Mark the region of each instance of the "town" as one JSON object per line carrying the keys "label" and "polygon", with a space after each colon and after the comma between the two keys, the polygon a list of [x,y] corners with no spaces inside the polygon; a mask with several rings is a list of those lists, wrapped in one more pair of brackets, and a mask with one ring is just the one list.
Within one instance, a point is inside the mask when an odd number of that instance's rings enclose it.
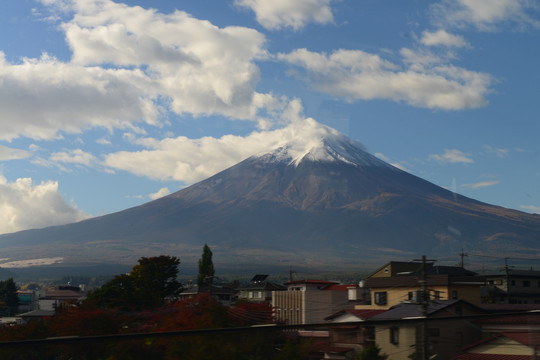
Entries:
{"label": "town", "polygon": [[[295,279],[291,271],[289,282],[279,283],[266,274],[256,274],[246,283],[216,281],[211,249],[205,245],[199,264],[199,273],[196,283],[180,284],[176,279],[179,262],[178,258],[166,256],[142,258],[129,274],[119,275],[99,288],[90,289],[72,283],[42,288],[37,286],[18,289],[11,278],[0,283],[0,303],[3,313],[0,331],[0,353],[3,359],[28,350],[20,347],[20,341],[35,341],[54,353],[54,346],[46,341],[67,342],[62,348],[63,354],[72,340],[98,341],[95,336],[124,336],[136,351],[131,357],[125,354],[126,345],[111,350],[110,346],[100,350],[109,355],[121,350],[122,358],[147,358],[160,352],[181,351],[197,358],[210,358],[211,351],[219,351],[220,358],[230,358],[223,354],[231,350],[231,359],[241,353],[252,355],[261,351],[261,358],[350,359],[514,359],[517,354],[522,359],[535,359],[540,341],[538,334],[540,302],[540,271],[532,268],[524,270],[506,266],[500,270],[479,274],[460,266],[441,266],[426,257],[412,261],[389,261],[357,283],[312,279]],[[185,346],[185,341],[167,339],[149,340],[156,336],[187,336],[184,331],[207,331],[214,328],[215,335],[189,333],[191,343],[195,335],[209,346],[195,345],[192,354]],[[228,328],[241,332],[240,338],[217,341]],[[79,348],[78,358],[97,358],[96,350],[80,352]],[[146,340],[134,347],[131,336],[142,333]],[[250,347],[230,349],[230,344],[241,343],[248,338]],[[40,359],[47,351],[31,346]]]}

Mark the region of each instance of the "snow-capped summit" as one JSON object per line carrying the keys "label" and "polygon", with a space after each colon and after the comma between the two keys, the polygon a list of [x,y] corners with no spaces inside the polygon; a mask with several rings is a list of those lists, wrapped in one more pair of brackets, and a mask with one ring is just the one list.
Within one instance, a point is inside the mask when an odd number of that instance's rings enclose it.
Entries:
{"label": "snow-capped summit", "polygon": [[0,236],[4,256],[12,258],[23,253],[29,258],[63,257],[63,264],[81,263],[81,248],[86,261],[117,263],[121,261],[134,263],[140,256],[147,256],[149,251],[155,254],[179,254],[184,265],[189,264],[195,268],[203,244],[210,245],[221,266],[243,271],[261,266],[290,269],[291,265],[321,269],[343,267],[358,268],[359,264],[371,261],[378,263],[401,256],[404,261],[425,254],[435,257],[456,254],[463,249],[471,249],[488,254],[518,254],[525,250],[533,254],[540,254],[540,216],[489,205],[456,194],[404,171],[399,170],[369,154],[361,144],[330,128],[309,119],[257,138],[266,149],[265,153],[250,157],[206,179],[172,194],[134,208],[77,223],[4,235]]}
{"label": "snow-capped summit", "polygon": [[263,158],[268,161],[288,162],[291,165],[297,166],[304,160],[327,162],[340,161],[356,166],[374,165],[385,166],[390,166],[390,165],[368,153],[364,145],[360,142],[351,139],[334,129],[319,123],[309,118],[304,120],[294,123],[280,131],[281,139],[275,145],[274,149],[269,152],[259,153],[256,157]]}

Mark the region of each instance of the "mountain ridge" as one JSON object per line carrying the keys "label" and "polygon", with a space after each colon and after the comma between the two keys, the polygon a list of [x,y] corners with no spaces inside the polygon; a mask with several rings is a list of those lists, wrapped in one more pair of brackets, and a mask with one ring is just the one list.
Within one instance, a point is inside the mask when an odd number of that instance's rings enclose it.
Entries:
{"label": "mountain ridge", "polygon": [[350,268],[367,261],[379,262],[397,258],[408,259],[424,254],[434,257],[460,253],[462,249],[490,254],[540,254],[540,216],[487,204],[452,192],[388,164],[365,151],[364,147],[331,129],[308,124],[308,130],[300,140],[278,145],[274,150],[252,156],[217,174],[170,195],[129,209],[72,224],[0,235],[0,249],[11,257],[34,256],[63,256],[66,262],[79,262],[83,253],[85,261],[134,262],[138,257],[165,254],[178,256],[184,263],[195,264],[205,243],[214,251],[216,262],[223,268],[252,264],[309,267],[327,266]]}

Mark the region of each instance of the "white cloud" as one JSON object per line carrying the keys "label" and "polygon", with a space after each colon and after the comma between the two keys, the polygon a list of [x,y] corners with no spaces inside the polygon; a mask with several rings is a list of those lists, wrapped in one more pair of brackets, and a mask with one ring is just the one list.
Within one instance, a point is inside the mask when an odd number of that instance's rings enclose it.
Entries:
{"label": "white cloud", "polygon": [[64,163],[79,164],[87,166],[91,166],[96,159],[93,155],[80,149],[76,149],[66,152],[56,152],[51,155],[50,160],[54,162],[60,163]]}
{"label": "white cloud", "polygon": [[533,213],[540,214],[540,206],[528,205],[521,205],[520,208],[529,212]]}
{"label": "white cloud", "polygon": [[170,190],[166,187],[164,187],[160,189],[155,193],[149,194],[149,198],[153,200],[157,199],[170,194]]}
{"label": "white cloud", "polygon": [[405,102],[413,106],[437,109],[454,110],[479,107],[487,104],[485,96],[489,91],[491,78],[488,74],[480,73],[440,63],[441,59],[432,55],[419,54],[407,49],[402,50],[404,64],[395,64],[376,55],[357,50],[338,50],[329,55],[309,51],[305,49],[298,49],[288,54],[278,54],[279,59],[305,69],[314,87],[320,91],[354,100],[386,99],[399,102]]}
{"label": "white cloud", "polygon": [[455,149],[446,149],[442,155],[434,154],[430,155],[430,159],[445,163],[472,163],[475,161],[466,154],[459,150]]}
{"label": "white cloud", "polygon": [[104,137],[102,138],[100,138],[96,140],[96,143],[99,144],[104,145],[108,145],[112,144],[110,140]]}
{"label": "white cloud", "polygon": [[[56,264],[63,262],[63,257],[55,257],[53,258],[44,258],[24,260],[19,260],[7,262],[0,263],[0,268],[22,268],[38,266],[42,266]],[[0,259],[0,261],[6,260],[8,259]]]}
{"label": "white cloud", "polygon": [[32,155],[30,152],[23,150],[10,148],[2,145],[0,145],[0,161],[22,159],[30,157]]}
{"label": "white cloud", "polygon": [[264,27],[268,29],[273,30],[289,27],[297,30],[302,28],[308,23],[312,22],[320,24],[332,23],[334,19],[330,5],[330,0],[296,0],[292,1],[288,0],[235,0],[234,4],[240,7],[249,8],[255,13],[257,21]]}
{"label": "white cloud", "polygon": [[469,45],[462,36],[456,35],[451,34],[444,30],[441,29],[435,32],[424,31],[420,40],[423,45],[428,46],[438,46],[440,45],[448,47],[465,47],[469,46]]}
{"label": "white cloud", "polygon": [[137,175],[159,180],[172,180],[193,183],[209,177],[255,154],[267,152],[285,144],[289,144],[294,140],[298,147],[288,150],[293,154],[299,154],[305,151],[306,146],[304,142],[311,141],[318,138],[328,131],[333,131],[319,124],[312,119],[297,120],[283,128],[275,130],[254,132],[245,137],[231,135],[227,135],[220,138],[206,137],[195,139],[191,139],[182,136],[160,140],[148,138],[141,139],[136,142],[147,149],[134,152],[123,151],[109,154],[105,156],[104,165],[117,170],[123,170]]}
{"label": "white cloud", "polygon": [[73,52],[73,62],[82,65],[104,64],[111,63],[119,67],[132,66],[139,67],[148,66],[147,73],[151,80],[149,85],[153,92],[171,98],[170,109],[177,113],[208,114],[216,113],[239,118],[252,118],[254,114],[252,103],[254,92],[253,88],[259,77],[258,69],[252,60],[266,56],[264,35],[252,29],[236,26],[220,28],[207,21],[197,19],[182,11],[164,14],[138,7],[131,7],[106,0],[94,2],[77,0],[74,7],[76,14],[73,20],[63,25],[69,45]]}
{"label": "white cloud", "polygon": [[84,128],[99,126],[110,128],[115,127],[128,127],[130,122],[144,120],[150,123],[156,123],[158,110],[149,97],[142,90],[149,84],[146,77],[140,70],[114,70],[95,67],[85,67],[74,64],[61,62],[45,54],[39,59],[25,59],[21,64],[11,64],[6,61],[4,54],[0,52],[0,116],[3,120],[0,124],[0,139],[10,140],[21,135],[36,139],[50,139],[59,136],[60,130],[70,133],[80,132]]}
{"label": "white cloud", "polygon": [[485,181],[469,184],[462,184],[461,186],[466,188],[475,189],[493,186],[498,184],[501,182],[499,181],[493,180],[495,181]]}
{"label": "white cloud", "polygon": [[507,158],[509,155],[510,151],[509,149],[499,148],[494,147],[489,145],[484,145],[483,147],[486,151],[487,153],[492,154],[499,158]]}
{"label": "white cloud", "polygon": [[504,22],[510,22],[515,23],[519,27],[532,26],[540,29],[540,21],[538,20],[539,6],[537,2],[526,0],[445,0],[432,6],[432,10],[435,22],[439,25],[444,25],[460,27],[471,25],[482,31],[493,31],[497,29],[497,25]]}
{"label": "white cloud", "polygon": [[55,225],[59,225],[79,221],[89,217],[87,215],[66,202],[58,191],[58,183],[53,181],[43,182],[38,185],[33,185],[31,178],[19,178],[14,183],[9,183],[6,178],[0,175],[0,212],[2,215],[0,218],[0,233],[5,233],[34,228],[38,228]]}
{"label": "white cloud", "polygon": [[10,63],[0,51],[0,115],[0,139],[9,140],[21,136],[37,139],[61,138],[61,132],[76,133],[92,127],[119,128],[133,128],[138,121],[160,126],[160,117],[166,110],[178,114],[209,115],[216,114],[238,119],[258,120],[256,111],[265,107],[268,96],[256,93],[254,88],[259,79],[259,70],[253,61],[266,57],[265,36],[255,30],[236,26],[220,28],[206,21],[196,19],[184,12],[176,11],[170,14],[119,4],[109,0],[60,2],[43,0],[45,4],[65,15],[68,8],[73,14],[72,18],[61,25],[72,53],[70,62],[63,62],[44,54],[40,59],[25,59],[20,63]]}

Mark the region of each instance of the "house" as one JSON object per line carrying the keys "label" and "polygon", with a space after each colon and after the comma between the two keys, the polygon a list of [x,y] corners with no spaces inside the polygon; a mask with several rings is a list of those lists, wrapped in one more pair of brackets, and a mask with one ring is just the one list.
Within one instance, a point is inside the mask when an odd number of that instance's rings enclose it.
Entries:
{"label": "house", "polygon": [[195,284],[190,284],[183,288],[183,289],[177,298],[182,299],[192,298],[196,296],[201,293],[208,293],[222,304],[227,306],[236,301],[236,290],[231,287],[227,286],[216,285],[212,285],[200,287]]}
{"label": "house", "polygon": [[357,301],[357,292],[353,291],[349,292],[349,289],[356,289],[358,285],[342,285],[337,282],[317,280],[301,280],[286,283],[287,291],[272,291],[272,306],[275,312],[275,316],[277,321],[289,324],[299,324],[322,323],[328,315],[348,307]]}
{"label": "house", "polygon": [[18,315],[24,320],[22,321],[28,322],[34,320],[42,320],[51,317],[55,315],[55,310],[48,310],[36,309],[38,310],[34,310],[24,313]]}
{"label": "house", "polygon": [[538,359],[540,350],[540,306],[528,304],[487,304],[481,306],[489,311],[490,316],[477,319],[475,323],[487,336],[483,339],[462,349],[463,353],[455,358],[462,360],[475,360],[492,359],[494,358],[503,360],[522,359]]}
{"label": "house", "polygon": [[37,306],[39,295],[37,291],[33,290],[17,290],[18,301],[19,300],[18,312],[26,312],[34,310]]}
{"label": "house", "polygon": [[503,360],[534,360],[538,359],[540,351],[540,334],[527,332],[508,332],[506,333],[500,333],[493,335],[465,348],[466,352],[454,358],[456,360],[488,360],[492,359]]}
{"label": "house", "polygon": [[[424,308],[424,304],[403,302],[386,311],[371,318],[374,327],[375,341],[381,350],[381,354],[386,354],[391,359],[408,359],[416,353],[426,350],[430,356],[439,359],[447,359],[460,354],[463,346],[480,340],[482,335],[480,328],[471,320],[462,316],[485,314],[484,310],[463,300],[440,300],[428,302]],[[426,347],[423,346],[423,339],[427,339]]]}
{"label": "house", "polygon": [[425,278],[431,300],[439,300],[462,299],[474,304],[481,304],[481,288],[485,283],[485,278],[460,267],[446,266],[434,266],[427,263],[424,274],[418,270],[418,263],[407,263],[391,262],[378,270],[364,281],[364,286],[369,289],[371,300],[370,305],[357,305],[355,309],[388,309],[404,301],[415,302],[422,301],[421,296]]}
{"label": "house", "polygon": [[255,275],[251,280],[250,284],[243,286],[238,289],[237,296],[239,300],[243,300],[253,302],[271,302],[272,298],[272,291],[283,291],[287,290],[287,287],[267,280],[268,275]]}
{"label": "house", "polygon": [[375,328],[371,325],[367,325],[359,324],[359,322],[364,322],[369,319],[386,311],[387,310],[366,310],[344,309],[329,316],[324,320],[331,322],[330,333],[330,341],[332,350],[341,349],[346,353],[351,349],[356,355],[365,346],[370,342],[375,341]]}
{"label": "house", "polygon": [[[390,277],[417,272],[421,271],[422,264],[417,262],[407,262],[391,261],[378,269],[368,277],[373,278],[386,277]],[[429,267],[433,266],[432,262],[425,265]]]}
{"label": "house", "polygon": [[19,325],[23,324],[24,322],[23,318],[19,316],[7,316],[5,317],[0,317],[0,327],[6,326]]}
{"label": "house", "polygon": [[540,271],[532,270],[522,270],[506,268],[503,272],[488,273],[484,275],[486,279],[486,286],[483,293],[483,301],[487,303],[528,304],[540,304]]}
{"label": "house", "polygon": [[38,308],[42,310],[55,310],[63,304],[73,302],[82,299],[86,296],[86,292],[81,290],[81,288],[75,286],[65,285],[61,285],[45,291],[44,296],[40,296],[38,300]]}

